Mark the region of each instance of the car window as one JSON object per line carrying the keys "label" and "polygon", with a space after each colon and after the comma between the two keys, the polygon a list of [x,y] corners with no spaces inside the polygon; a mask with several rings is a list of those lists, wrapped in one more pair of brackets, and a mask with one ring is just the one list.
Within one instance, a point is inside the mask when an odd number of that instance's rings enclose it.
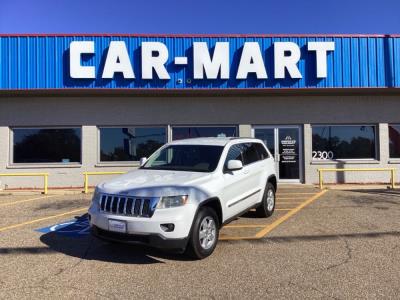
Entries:
{"label": "car window", "polygon": [[170,145],[154,153],[141,169],[166,170],[200,172],[211,172],[215,170],[219,162],[224,147],[220,146],[204,145]]}
{"label": "car window", "polygon": [[242,153],[242,148],[240,144],[234,144],[236,145],[232,145],[229,150],[226,158],[225,165],[226,166],[229,160],[238,160],[242,162],[243,164]]}
{"label": "car window", "polygon": [[260,156],[256,148],[255,143],[245,143],[243,144],[242,144],[244,165],[247,165],[255,162],[260,160]]}
{"label": "car window", "polygon": [[263,160],[269,157],[268,153],[263,145],[259,143],[255,143],[254,145],[259,155],[261,160]]}

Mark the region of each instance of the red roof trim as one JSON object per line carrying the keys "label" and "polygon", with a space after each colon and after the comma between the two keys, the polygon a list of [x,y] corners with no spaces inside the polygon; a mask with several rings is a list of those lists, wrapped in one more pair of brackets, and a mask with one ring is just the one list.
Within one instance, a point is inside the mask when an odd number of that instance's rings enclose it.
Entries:
{"label": "red roof trim", "polygon": [[143,37],[166,38],[170,37],[193,38],[206,38],[210,37],[215,38],[233,37],[242,38],[250,37],[267,38],[304,38],[311,37],[309,38],[324,37],[332,37],[363,38],[371,38],[396,37],[400,37],[400,34],[129,34],[107,33],[95,33],[91,34],[87,33],[82,34],[74,33],[60,33],[36,34],[0,34],[0,37]]}

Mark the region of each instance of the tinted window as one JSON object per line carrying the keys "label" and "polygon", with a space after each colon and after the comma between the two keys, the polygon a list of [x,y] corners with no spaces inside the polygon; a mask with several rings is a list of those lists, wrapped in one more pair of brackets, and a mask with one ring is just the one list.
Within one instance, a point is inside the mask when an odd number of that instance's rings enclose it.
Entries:
{"label": "tinted window", "polygon": [[241,144],[243,149],[243,155],[244,165],[247,165],[255,162],[259,160],[260,160],[260,158],[254,143],[244,143],[246,144]]}
{"label": "tinted window", "polygon": [[267,158],[269,157],[268,153],[264,147],[264,146],[259,143],[255,143],[254,145],[257,151],[259,156],[262,160]]}
{"label": "tinted window", "polygon": [[375,145],[375,126],[365,125],[352,125],[350,126],[312,126],[312,151],[313,159],[371,159],[376,157]]}
{"label": "tinted window", "polygon": [[162,127],[126,127],[122,128],[100,128],[100,161],[138,161],[143,157],[148,157],[159,148],[166,143],[166,129]]}
{"label": "tinted window", "polygon": [[389,146],[390,158],[400,158],[400,125],[389,125]]}
{"label": "tinted window", "polygon": [[189,138],[204,137],[216,137],[220,136],[225,137],[233,137],[237,136],[236,127],[173,127],[172,134],[173,140],[177,140]]}
{"label": "tinted window", "polygon": [[13,131],[13,163],[62,163],[81,162],[81,128],[75,128],[43,129],[33,128],[15,128]]}
{"label": "tinted window", "polygon": [[225,162],[225,166],[226,166],[229,160],[238,160],[242,162],[243,164],[242,153],[242,149],[241,145],[237,144],[231,146],[227,154],[227,156]]}
{"label": "tinted window", "polygon": [[142,168],[146,169],[167,170],[185,171],[204,172],[211,172],[215,170],[219,161],[224,147],[220,146],[194,145],[171,145],[162,149],[151,156],[146,164]]}

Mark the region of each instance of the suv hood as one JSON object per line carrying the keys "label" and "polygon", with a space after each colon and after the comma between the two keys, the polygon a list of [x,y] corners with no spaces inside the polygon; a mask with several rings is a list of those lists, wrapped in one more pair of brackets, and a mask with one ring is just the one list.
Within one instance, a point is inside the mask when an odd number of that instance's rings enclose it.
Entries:
{"label": "suv hood", "polygon": [[148,197],[168,196],[192,193],[196,191],[197,194],[199,191],[197,187],[206,181],[210,179],[212,175],[208,173],[196,172],[178,171],[150,170],[139,169],[109,180],[98,185],[99,193],[124,194],[133,196]]}

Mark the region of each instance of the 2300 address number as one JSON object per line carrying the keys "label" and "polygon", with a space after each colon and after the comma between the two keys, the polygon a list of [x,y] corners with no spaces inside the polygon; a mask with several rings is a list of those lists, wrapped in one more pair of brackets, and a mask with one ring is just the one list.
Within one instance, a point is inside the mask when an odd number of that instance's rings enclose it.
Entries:
{"label": "2300 address number", "polygon": [[318,160],[324,160],[333,159],[334,155],[335,154],[331,151],[312,151],[312,153],[313,159]]}

